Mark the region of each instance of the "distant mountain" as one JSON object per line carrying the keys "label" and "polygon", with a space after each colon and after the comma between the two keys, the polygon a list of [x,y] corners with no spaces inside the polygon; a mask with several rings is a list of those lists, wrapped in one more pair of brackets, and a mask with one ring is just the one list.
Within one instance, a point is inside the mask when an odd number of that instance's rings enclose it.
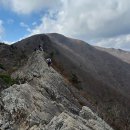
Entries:
{"label": "distant mountain", "polygon": [[106,48],[100,47],[95,46],[95,48],[100,50],[103,51],[104,51],[120,59],[125,62],[129,63],[130,65],[130,52],[122,50],[122,49]]}
{"label": "distant mountain", "polygon": [[[0,45],[5,49],[0,49],[0,60],[2,60],[2,64],[8,72],[13,72],[12,68],[16,69],[23,65],[26,60],[34,51],[34,49],[38,49],[38,45],[43,45],[43,49],[46,53],[46,57],[52,57],[53,63],[53,67],[59,72],[76,87],[79,91],[81,97],[83,97],[89,101],[91,107],[98,111],[98,113],[116,129],[121,130],[129,130],[130,127],[129,122],[130,120],[125,116],[129,117],[130,103],[129,105],[130,99],[130,53],[125,51],[113,49],[108,49],[97,47],[92,46],[85,42],[77,39],[68,38],[60,34],[52,33],[50,34],[41,34],[32,36],[28,38],[22,40],[10,46],[6,45]],[[80,100],[81,105],[86,105],[84,101]],[[9,61],[8,64],[4,61]]]}

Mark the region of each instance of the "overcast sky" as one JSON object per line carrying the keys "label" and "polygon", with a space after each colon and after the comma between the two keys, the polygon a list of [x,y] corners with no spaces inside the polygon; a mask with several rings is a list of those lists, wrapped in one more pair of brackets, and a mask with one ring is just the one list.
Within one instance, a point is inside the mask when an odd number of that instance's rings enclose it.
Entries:
{"label": "overcast sky", "polygon": [[85,41],[91,44],[99,46],[107,47],[122,48],[120,49],[130,50],[130,0],[99,0],[95,1],[91,0],[20,0],[0,0],[0,41],[13,42],[33,34],[42,33],[54,32],[63,34],[67,36],[80,39]]}

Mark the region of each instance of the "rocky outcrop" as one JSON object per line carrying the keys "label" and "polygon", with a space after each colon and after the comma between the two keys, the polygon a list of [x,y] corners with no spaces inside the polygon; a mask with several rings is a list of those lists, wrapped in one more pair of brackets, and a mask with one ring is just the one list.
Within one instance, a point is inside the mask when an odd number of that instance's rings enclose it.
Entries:
{"label": "rocky outcrop", "polygon": [[31,130],[112,130],[112,128],[100,118],[95,114],[87,107],[83,106],[81,111],[81,106],[76,98],[71,91],[77,91],[74,87],[65,81],[62,76],[58,73],[51,67],[49,68],[46,63],[44,57],[44,52],[38,51],[34,52],[25,65],[14,73],[13,72],[12,77],[18,80],[20,84],[15,84],[6,89],[1,92],[1,97],[0,104],[1,108],[0,117],[0,129],[3,130]]}
{"label": "rocky outcrop", "polygon": [[51,121],[45,128],[44,130],[113,130],[110,126],[105,123],[104,121],[91,111],[88,107],[84,106],[80,112],[80,115],[79,116],[75,115],[72,114],[67,112],[63,112],[57,117],[55,116]]}

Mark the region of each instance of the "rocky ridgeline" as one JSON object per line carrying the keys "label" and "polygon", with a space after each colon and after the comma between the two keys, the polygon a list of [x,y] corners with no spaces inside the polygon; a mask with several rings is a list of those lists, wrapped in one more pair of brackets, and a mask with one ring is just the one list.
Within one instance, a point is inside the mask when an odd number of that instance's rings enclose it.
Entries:
{"label": "rocky ridgeline", "polygon": [[14,73],[13,72],[12,77],[18,80],[20,84],[15,84],[6,89],[1,92],[0,107],[1,107],[0,118],[0,129],[3,130],[114,130],[106,123],[94,113],[86,106],[81,107],[81,106],[76,98],[71,91],[76,91],[76,89],[64,80],[62,76],[55,71],[52,67],[49,68],[46,63],[44,57],[44,52],[37,51],[32,54],[25,65]]}

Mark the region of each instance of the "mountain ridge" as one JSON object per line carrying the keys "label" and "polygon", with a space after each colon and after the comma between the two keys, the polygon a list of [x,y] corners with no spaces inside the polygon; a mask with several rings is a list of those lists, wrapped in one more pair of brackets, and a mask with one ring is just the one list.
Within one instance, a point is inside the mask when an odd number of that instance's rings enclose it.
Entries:
{"label": "mountain ridge", "polygon": [[28,130],[59,130],[57,129],[64,130],[82,130],[80,129],[89,130],[114,130],[110,126],[94,113],[89,108],[85,106],[80,111],[81,106],[71,92],[72,91],[78,91],[74,87],[65,82],[63,77],[55,71],[52,67],[48,67],[44,57],[44,52],[36,51],[29,58],[25,65],[13,73],[12,77],[20,81],[20,84],[15,84],[6,89],[1,92],[1,100],[0,124],[0,128],[4,130],[7,129],[17,130],[21,129]]}
{"label": "mountain ridge", "polygon": [[[84,42],[56,34],[41,34],[39,35],[35,35],[13,44],[10,50],[17,54],[16,60],[17,62],[17,57],[23,57],[23,62],[19,63],[19,65],[15,66],[17,64],[12,57],[10,61],[14,61],[13,65],[8,66],[10,69],[13,66],[17,68],[22,63],[24,62],[25,57],[29,57],[40,44],[43,46],[43,49],[47,55],[44,57],[52,57],[53,63],[53,67],[72,83],[75,87],[79,89],[79,96],[83,97],[93,105],[97,109],[98,107],[99,114],[101,114],[107,122],[108,121],[113,126],[119,130],[123,129],[127,120],[125,118],[129,111],[130,106],[128,102],[130,101],[129,93],[130,93],[129,83],[130,73],[129,75],[130,65],[117,57],[112,55],[107,52],[100,50]],[[72,76],[76,76],[78,81],[81,81],[77,83],[72,82]],[[115,110],[119,111],[117,115],[115,114]],[[82,101],[81,104],[85,104]],[[8,55],[7,58],[8,61]],[[1,59],[1,54],[0,57]]]}

